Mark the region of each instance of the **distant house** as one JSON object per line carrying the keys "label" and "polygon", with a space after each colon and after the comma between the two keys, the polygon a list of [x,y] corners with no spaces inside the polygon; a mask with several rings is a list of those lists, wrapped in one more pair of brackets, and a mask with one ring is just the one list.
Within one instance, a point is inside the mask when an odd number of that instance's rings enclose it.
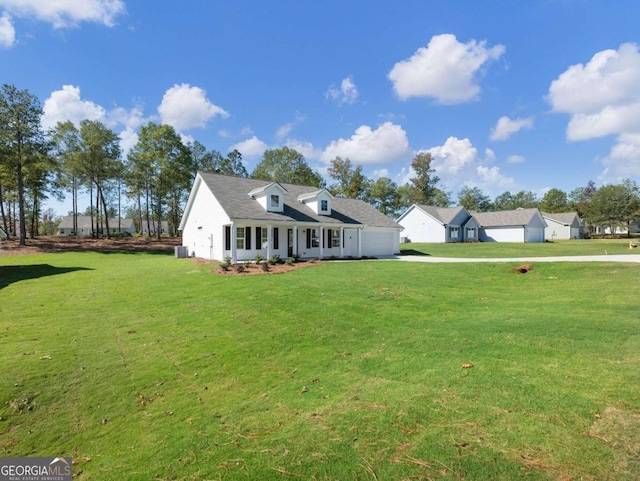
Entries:
{"label": "distant house", "polygon": [[524,209],[520,208],[515,210],[474,213],[473,214],[480,227],[480,240],[484,242],[544,242],[545,236],[545,230],[547,225],[540,211],[536,208]]}
{"label": "distant house", "polygon": [[478,241],[478,223],[464,207],[454,207],[446,208],[417,204],[413,204],[396,220],[403,228],[402,239],[408,242],[442,243],[449,242]]}
{"label": "distant house", "polygon": [[149,222],[143,219],[141,231],[143,235],[149,235],[153,236],[157,234],[159,228],[160,234],[169,234],[169,228],[168,221],[162,221],[159,223],[156,221],[149,220]]}
{"label": "distant house", "polygon": [[508,211],[486,212],[469,212],[463,207],[444,208],[414,204],[398,218],[398,222],[404,229],[402,235],[404,240],[411,242],[469,242],[473,241],[496,242],[543,242],[545,229],[547,225],[538,209],[519,209]]}
{"label": "distant house", "polygon": [[545,229],[545,239],[550,241],[557,240],[582,239],[584,236],[583,227],[583,223],[577,212],[552,213],[540,212],[548,226]]}
{"label": "distant house", "polygon": [[328,190],[315,187],[199,172],[195,179],[179,228],[182,233],[182,242],[189,254],[200,258],[221,260],[228,257],[234,262],[253,259],[259,254],[267,259],[278,254],[281,258],[297,256],[304,258],[341,258],[371,256],[390,256],[399,252],[399,239],[401,226],[364,201],[353,199],[335,198]]}
{"label": "distant house", "polygon": [[[73,223],[73,216],[67,216],[63,217],[58,227],[57,235],[62,236],[76,235],[81,236],[90,236],[96,232],[92,232],[92,218],[89,216],[79,216],[77,218],[77,232],[74,232]],[[109,235],[120,234],[133,234],[135,230],[133,219],[120,219],[114,218],[109,220]],[[106,226],[103,221],[100,230],[106,234]],[[95,217],[93,220],[93,231],[97,227]]]}
{"label": "distant house", "polygon": [[7,234],[6,233],[2,227],[0,227],[0,250],[1,248],[2,241],[6,239],[7,238]]}

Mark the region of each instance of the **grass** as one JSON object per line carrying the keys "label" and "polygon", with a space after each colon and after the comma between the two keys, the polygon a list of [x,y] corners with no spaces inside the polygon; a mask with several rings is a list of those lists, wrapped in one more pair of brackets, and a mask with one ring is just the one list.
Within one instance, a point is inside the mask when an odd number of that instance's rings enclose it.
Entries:
{"label": "grass", "polygon": [[[564,256],[597,255],[632,254],[640,254],[640,248],[633,249],[629,248],[630,239],[605,239],[603,240],[575,240],[538,243],[503,243],[489,242],[467,243],[415,243],[401,244],[401,253],[405,255],[426,255],[440,257],[496,258],[505,257],[522,257],[526,256],[537,257]],[[635,244],[638,239],[632,239]]]}
{"label": "grass", "polygon": [[209,479],[465,479],[474,480],[637,479],[640,438],[640,335],[638,267],[619,264],[535,264],[525,276],[512,271],[513,264],[444,265],[385,262],[326,263],[280,275],[223,277],[209,274],[210,267],[165,255],[72,253],[3,258],[0,268],[0,456],[73,456],[75,473],[88,480]]}

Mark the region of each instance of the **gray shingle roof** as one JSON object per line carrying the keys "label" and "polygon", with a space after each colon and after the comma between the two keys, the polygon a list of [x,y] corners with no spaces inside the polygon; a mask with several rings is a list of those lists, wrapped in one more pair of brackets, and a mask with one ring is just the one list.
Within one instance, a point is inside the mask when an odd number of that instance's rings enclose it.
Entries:
{"label": "gray shingle roof", "polygon": [[374,227],[402,228],[400,225],[365,202],[360,200],[352,199],[334,198],[331,203],[331,215],[318,215],[307,205],[297,201],[299,196],[311,193],[318,192],[318,187],[279,183],[286,191],[284,198],[284,213],[266,212],[259,203],[247,195],[250,191],[269,185],[271,181],[199,172],[200,177],[216,198],[228,216],[235,220],[250,220],[280,222],[300,222],[332,224],[364,225]]}
{"label": "gray shingle roof", "polygon": [[537,208],[532,208],[528,209],[519,209],[506,211],[486,212],[473,212],[471,213],[476,219],[481,227],[517,226],[521,226],[528,225],[537,212],[539,212]]}
{"label": "gray shingle roof", "polygon": [[551,213],[541,212],[544,218],[548,218],[562,224],[567,225],[571,225],[578,215],[577,212],[552,213]]}
{"label": "gray shingle roof", "polygon": [[464,210],[464,207],[437,207],[420,204],[416,204],[417,207],[426,212],[432,216],[443,224],[448,224],[458,215],[460,211]]}

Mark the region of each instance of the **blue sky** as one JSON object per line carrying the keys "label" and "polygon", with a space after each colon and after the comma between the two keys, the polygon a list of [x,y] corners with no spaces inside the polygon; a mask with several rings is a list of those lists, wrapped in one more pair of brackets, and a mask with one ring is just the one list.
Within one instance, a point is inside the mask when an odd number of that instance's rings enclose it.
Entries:
{"label": "blue sky", "polygon": [[[137,129],[148,121],[170,123],[184,136],[224,153],[238,147],[248,170],[253,170],[265,149],[290,146],[303,153],[311,167],[325,174],[328,162],[338,155],[362,166],[369,177],[387,176],[401,185],[411,176],[410,161],[418,151],[431,151],[438,176],[455,201],[461,186],[477,186],[492,198],[505,191],[531,190],[540,195],[553,186],[568,192],[593,180],[598,184],[615,183],[626,177],[640,179],[640,2],[627,0],[433,1],[273,1],[155,0],[0,0],[0,66],[2,81],[30,91],[42,100],[45,127],[63,120],[99,119],[120,135],[125,151],[135,143]],[[51,204],[62,215],[68,207]]]}

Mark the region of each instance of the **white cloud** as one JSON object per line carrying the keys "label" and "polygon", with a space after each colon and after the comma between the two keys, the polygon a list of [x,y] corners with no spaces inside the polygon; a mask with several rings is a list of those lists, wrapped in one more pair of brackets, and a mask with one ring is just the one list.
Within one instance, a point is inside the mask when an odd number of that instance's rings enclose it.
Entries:
{"label": "white cloud", "polygon": [[55,127],[59,122],[72,121],[77,127],[82,120],[93,120],[104,121],[106,116],[106,112],[104,108],[91,101],[81,99],[80,94],[80,88],[72,85],[64,85],[61,90],[54,91],[45,101],[43,107],[42,125],[44,129],[49,129]]}
{"label": "white cloud", "polygon": [[408,153],[409,145],[406,133],[401,126],[387,121],[374,130],[366,125],[359,126],[349,139],[340,139],[332,141],[325,149],[322,155],[322,161],[329,162],[336,157],[348,158],[353,162],[361,164],[377,164],[394,162],[403,159]]}
{"label": "white cloud", "polygon": [[302,154],[306,159],[319,159],[322,155],[322,151],[314,147],[311,142],[292,139],[286,142],[286,146],[295,150]]}
{"label": "white cloud", "polygon": [[128,128],[134,129],[149,121],[149,118],[144,117],[142,106],[136,106],[129,110],[122,107],[116,107],[107,113],[107,124],[113,126],[120,124]]}
{"label": "white cloud", "polygon": [[372,172],[371,176],[373,179],[377,179],[385,177],[389,178],[389,173],[388,169],[384,168],[380,169],[377,169]]}
{"label": "white cloud", "polygon": [[15,30],[11,21],[11,17],[5,13],[0,18],[0,47],[7,48],[11,48],[15,43]]}
{"label": "white cloud", "polygon": [[616,134],[616,140],[608,155],[601,160],[605,168],[600,177],[602,181],[616,182],[625,177],[640,175],[640,88],[640,53],[637,43],[625,43],[616,50],[610,49],[598,52],[585,64],[572,65],[550,84],[547,99],[555,112],[566,113],[570,115],[566,133],[567,139],[573,141],[586,140]]}
{"label": "white cloud", "polygon": [[277,129],[276,134],[275,134],[277,139],[281,139],[285,138],[290,134],[294,127],[293,123],[288,123],[284,125]]}
{"label": "white cloud", "polygon": [[138,134],[133,128],[127,127],[118,135],[120,139],[120,144],[124,157],[126,157],[130,150],[134,147],[138,140]]}
{"label": "white cloud", "polygon": [[478,78],[483,65],[502,56],[506,48],[500,44],[487,49],[486,41],[479,42],[472,40],[467,43],[460,43],[453,34],[443,34],[432,37],[427,47],[421,47],[408,59],[396,63],[388,75],[393,84],[394,91],[403,100],[413,96],[422,97],[431,97],[443,104],[456,104],[476,99],[480,93]]}
{"label": "white cloud", "polygon": [[512,134],[524,129],[530,129],[533,127],[534,119],[533,117],[511,119],[507,116],[503,116],[498,121],[496,125],[491,131],[490,140],[508,140]]}
{"label": "white cloud", "polygon": [[162,123],[170,125],[179,131],[186,130],[197,127],[205,127],[208,122],[217,116],[228,117],[229,115],[225,110],[211,103],[206,96],[206,92],[198,87],[183,83],[180,85],[176,84],[165,92],[161,103],[158,109]]}
{"label": "white cloud", "polygon": [[[436,175],[440,178],[441,183],[457,190],[465,185],[473,185],[489,192],[496,193],[507,188],[512,188],[515,184],[514,178],[503,176],[499,167],[487,165],[494,159],[494,154],[489,148],[486,152],[487,156],[483,159],[478,156],[477,150],[468,138],[462,139],[455,137],[449,137],[443,145],[434,147],[426,150],[432,155],[432,162],[431,167],[436,171]],[[409,177],[415,174],[411,171]]]}
{"label": "white cloud", "polygon": [[83,22],[93,22],[102,24],[110,27],[114,25],[117,17],[125,12],[125,3],[121,0],[82,0],[78,1],[70,0],[0,0],[0,7],[17,17],[32,18],[52,24],[56,28],[74,27]]}
{"label": "white cloud", "polygon": [[263,156],[263,152],[269,148],[269,146],[255,136],[250,138],[243,141],[230,146],[228,151],[238,150],[242,154],[243,158],[248,159],[257,159]]}
{"label": "white cloud", "polygon": [[512,155],[508,157],[507,156],[506,162],[510,164],[518,163],[522,163],[525,162],[525,158],[523,156],[519,155]]}
{"label": "white cloud", "polygon": [[353,104],[356,100],[359,94],[358,90],[351,77],[347,77],[342,80],[339,88],[333,83],[325,93],[325,97],[336,101],[340,104]]}

